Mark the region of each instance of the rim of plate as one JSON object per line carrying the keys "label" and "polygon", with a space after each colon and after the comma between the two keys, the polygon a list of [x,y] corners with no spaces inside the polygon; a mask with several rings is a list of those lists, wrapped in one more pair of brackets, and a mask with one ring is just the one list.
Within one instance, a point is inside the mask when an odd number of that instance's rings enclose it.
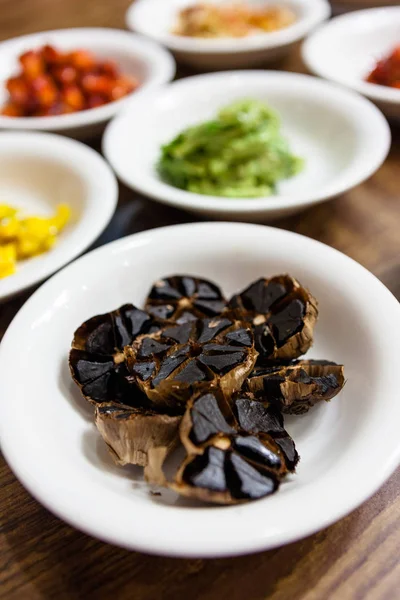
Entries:
{"label": "rim of plate", "polygon": [[369,19],[386,15],[390,18],[391,14],[395,14],[400,24],[400,6],[386,6],[353,11],[352,12],[340,15],[321,25],[303,42],[301,51],[302,57],[308,69],[314,74],[327,80],[333,81],[357,92],[375,101],[387,102],[396,105],[400,104],[400,90],[371,83],[361,80],[355,79],[350,81],[345,78],[338,77],[332,74],[329,68],[327,68],[320,50],[319,45],[327,33],[336,32],[340,37],[340,30],[343,24],[362,19]]}
{"label": "rim of plate", "polygon": [[248,52],[285,46],[295,42],[299,40],[320,23],[329,18],[332,10],[328,0],[314,0],[311,4],[305,0],[292,0],[289,4],[305,12],[295,23],[281,30],[249,36],[245,38],[213,39],[203,39],[187,38],[166,32],[160,34],[151,32],[146,28],[141,27],[138,22],[138,15],[148,0],[135,0],[127,10],[125,20],[128,29],[150,37],[166,46],[173,51],[181,51],[196,54],[224,54]]}
{"label": "rim of plate", "polygon": [[[391,144],[391,133],[389,125],[382,113],[371,101],[353,91],[331,82],[313,76],[289,72],[249,70],[247,71],[229,71],[193,76],[169,83],[155,90],[150,90],[132,101],[127,109],[108,124],[103,135],[102,150],[104,155],[121,181],[130,188],[159,202],[185,209],[239,214],[265,212],[294,207],[303,207],[325,201],[347,191],[366,180],[382,165],[388,154]],[[350,112],[365,136],[374,135],[374,145],[371,151],[363,161],[358,161],[351,171],[346,171],[337,176],[334,181],[314,192],[299,193],[295,196],[275,195],[257,198],[229,198],[200,194],[179,189],[162,181],[155,175],[144,182],[140,179],[126,177],[119,167],[118,150],[118,132],[129,126],[130,114],[136,115],[139,110],[148,110],[149,104],[171,89],[176,90],[189,87],[196,82],[230,79],[236,80],[241,77],[245,83],[253,78],[263,79],[271,84],[288,81],[299,89],[307,90],[310,97],[319,98],[344,113]]]}
{"label": "rim of plate", "polygon": [[38,257],[30,267],[14,274],[0,281],[0,302],[42,281],[78,256],[91,245],[103,231],[109,222],[116,208],[118,197],[118,183],[112,170],[100,154],[91,148],[80,142],[69,138],[45,132],[17,132],[5,131],[0,133],[0,146],[4,146],[11,151],[20,149],[25,154],[31,154],[36,158],[58,158],[60,163],[68,165],[80,175],[87,183],[91,182],[90,194],[86,209],[72,231],[65,230],[66,241],[65,248],[56,245],[51,251]]}
{"label": "rim of plate", "polygon": [[[93,251],[66,267],[35,292],[15,317],[5,335],[0,348],[0,362],[3,374],[0,380],[0,415],[0,429],[2,450],[12,470],[32,495],[52,512],[81,531],[122,547],[162,555],[197,557],[233,556],[268,549],[303,538],[333,523],[353,510],[366,500],[385,482],[400,462],[400,443],[396,430],[400,408],[393,395],[393,386],[399,366],[400,342],[394,335],[380,377],[382,397],[394,399],[392,413],[379,421],[381,432],[374,435],[380,440],[366,462],[363,450],[371,445],[371,437],[358,439],[354,449],[356,469],[345,469],[343,460],[313,484],[319,498],[324,497],[322,513],[318,505],[312,506],[304,519],[294,519],[292,527],[287,525],[283,532],[277,529],[267,534],[260,528],[237,540],[235,548],[224,539],[200,541],[193,539],[190,522],[203,532],[210,523],[217,522],[229,511],[237,516],[236,507],[225,507],[222,512],[194,508],[189,511],[179,510],[179,527],[185,533],[183,541],[166,526],[156,531],[148,527],[144,508],[141,517],[133,523],[129,520],[115,521],[112,514],[105,520],[103,510],[89,503],[77,506],[75,494],[60,494],[56,477],[50,477],[40,458],[45,450],[35,443],[30,450],[29,461],[19,445],[20,433],[25,431],[22,417],[15,419],[14,403],[3,399],[15,389],[12,371],[13,357],[18,351],[20,341],[19,328],[27,328],[64,285],[64,281],[79,276],[95,266],[106,255],[116,256],[136,248],[143,249],[146,245],[196,236],[228,235],[234,231],[260,241],[267,236],[277,245],[284,243],[290,244],[311,261],[323,261],[327,273],[338,272],[343,268],[349,280],[357,283],[353,292],[357,297],[369,298],[373,305],[366,313],[375,310],[375,304],[379,304],[384,320],[390,321],[393,332],[400,323],[400,313],[398,301],[379,280],[359,264],[340,252],[317,241],[289,231],[258,225],[239,223],[210,223],[206,222],[165,227],[135,234],[109,244]],[[124,506],[126,501],[113,490],[106,490],[95,481],[88,481],[75,468],[63,471],[64,477],[74,476],[85,499],[103,491],[103,501],[109,502],[116,498]],[[172,514],[168,507],[156,505],[157,520],[168,523],[167,516]],[[332,480],[336,481],[339,472],[342,492],[331,502]],[[309,497],[308,485],[296,494],[299,501]],[[251,509],[257,513],[262,505],[254,502]],[[367,428],[376,432],[376,423]],[[150,512],[153,519],[155,514],[151,508]]]}
{"label": "rim of plate", "polygon": [[140,62],[147,62],[152,66],[153,72],[150,78],[144,82],[137,90],[120,99],[101,106],[69,114],[45,117],[9,117],[0,115],[0,128],[11,130],[24,130],[61,131],[100,123],[108,120],[130,103],[131,99],[147,90],[170,81],[174,78],[176,70],[176,63],[170,52],[147,37],[123,30],[104,28],[93,28],[77,27],[45,31],[16,37],[0,43],[0,60],[4,51],[9,51],[23,43],[30,44],[41,44],[51,37],[62,39],[67,39],[71,36],[82,40],[76,44],[87,44],[89,39],[97,38],[104,41],[105,45],[112,44],[116,49],[131,55]]}

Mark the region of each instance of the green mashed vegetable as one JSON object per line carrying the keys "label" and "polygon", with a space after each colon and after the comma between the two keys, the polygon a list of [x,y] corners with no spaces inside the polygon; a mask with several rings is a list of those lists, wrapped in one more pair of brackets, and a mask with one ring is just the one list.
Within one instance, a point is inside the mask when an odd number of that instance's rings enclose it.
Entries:
{"label": "green mashed vegetable", "polygon": [[258,197],[272,195],[276,190],[277,182],[297,174],[303,167],[303,160],[290,152],[287,141],[281,136],[279,116],[262,102],[253,100],[243,100],[227,106],[220,111],[216,119],[186,129],[168,144],[162,147],[162,153],[158,165],[158,172],[163,180],[176,187],[201,194],[230,197]]}

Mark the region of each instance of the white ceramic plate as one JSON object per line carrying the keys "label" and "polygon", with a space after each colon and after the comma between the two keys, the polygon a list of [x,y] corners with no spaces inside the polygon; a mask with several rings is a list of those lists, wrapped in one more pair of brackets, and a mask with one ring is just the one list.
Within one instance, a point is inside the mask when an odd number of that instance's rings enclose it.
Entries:
{"label": "white ceramic plate", "polygon": [[[400,367],[400,310],[398,302],[373,275],[341,253],[315,241],[287,231],[255,225],[224,223],[200,223],[157,229],[127,237],[87,254],[59,273],[34,294],[13,321],[0,347],[0,431],[2,451],[14,472],[31,493],[50,510],[74,526],[101,539],[131,549],[176,556],[226,556],[262,550],[291,542],[327,526],[357,507],[379,488],[400,462],[400,442],[398,432],[400,408],[396,392]],[[92,315],[113,309],[128,301],[142,305],[152,282],[163,275],[185,272],[217,280],[228,296],[258,277],[289,271],[308,287],[319,301],[320,315],[311,356],[344,362],[347,382],[343,391],[331,403],[317,406],[308,415],[286,418],[287,428],[295,440],[301,457],[297,473],[284,483],[277,494],[249,504],[226,507],[211,507],[180,500],[174,493],[163,490],[161,497],[151,495],[138,467],[115,467],[93,424],[92,407],[85,402],[71,380],[67,360],[72,334],[78,325]]]}
{"label": "white ceramic plate", "polygon": [[60,235],[56,246],[47,253],[18,263],[16,274],[0,280],[0,302],[41,281],[69,262],[85,250],[101,233],[113,215],[117,203],[118,187],[114,174],[104,160],[98,153],[79,142],[63,137],[45,133],[4,132],[0,134],[0,203],[10,204],[24,210],[27,215],[45,215],[52,214],[59,203],[67,203],[71,208],[72,214],[71,221]]}
{"label": "white ceramic plate", "polygon": [[[126,23],[128,28],[152,38],[161,43],[172,51],[178,60],[191,64],[197,67],[211,69],[237,68],[252,66],[276,59],[288,53],[293,45],[301,39],[320,23],[329,17],[331,9],[328,0],[285,0],[284,4],[296,12],[297,21],[287,28],[278,31],[240,38],[210,39],[199,39],[175,35],[171,32],[176,25],[178,15],[181,9],[197,3],[197,0],[135,0],[128,10],[126,16]],[[248,4],[258,7],[277,3],[270,0],[247,0]],[[212,4],[226,3],[226,0],[214,0]]]}
{"label": "white ceramic plate", "polygon": [[377,61],[389,55],[400,42],[400,6],[379,8],[357,11],[337,17],[321,27],[304,42],[302,50],[303,58],[310,71],[319,76],[335,81],[355,90],[374,101],[388,116],[400,118],[400,89],[396,89],[369,83],[364,80],[374,67]]}
{"label": "white ceramic plate", "polygon": [[[120,179],[128,186],[158,201],[201,214],[238,220],[263,220],[294,213],[308,206],[331,198],[346,191],[365,180],[377,170],[387,155],[390,144],[390,130],[382,114],[369,102],[358,95],[313,77],[291,73],[256,71],[239,71],[196,76],[176,82],[132,100],[129,109],[110,123],[103,137],[103,151]],[[213,118],[219,109],[240,98],[255,98],[266,102],[280,114],[284,133],[293,151],[305,159],[305,168],[298,176],[280,182],[277,195],[253,199],[233,199],[201,195],[178,189],[161,181],[157,174],[155,166],[160,154],[160,147],[188,126]]]}
{"label": "white ceramic plate", "polygon": [[106,122],[126,106],[130,99],[148,88],[163,84],[173,79],[175,72],[175,62],[170,53],[153,42],[143,37],[124,31],[105,28],[77,28],[42,32],[11,39],[0,44],[0,106],[5,103],[7,96],[5,81],[19,71],[18,57],[22,52],[50,44],[62,50],[86,49],[92,52],[99,58],[115,60],[123,73],[137,77],[142,84],[138,90],[119,100],[100,107],[71,114],[49,117],[12,118],[0,115],[0,129],[44,130],[63,133],[75,137],[81,138],[94,135],[103,129]]}

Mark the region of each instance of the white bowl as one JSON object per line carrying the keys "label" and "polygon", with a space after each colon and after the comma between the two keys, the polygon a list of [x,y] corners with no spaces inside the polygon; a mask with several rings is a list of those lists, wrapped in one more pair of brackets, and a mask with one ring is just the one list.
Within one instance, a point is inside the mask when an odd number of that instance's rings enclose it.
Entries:
{"label": "white bowl", "polygon": [[63,137],[45,133],[3,132],[0,135],[0,202],[22,208],[27,215],[42,215],[52,214],[59,203],[67,203],[71,208],[72,214],[71,221],[59,236],[56,246],[47,253],[18,263],[16,274],[0,280],[0,302],[40,282],[73,259],[90,246],[101,233],[113,215],[117,203],[118,187],[114,174],[101,156],[93,150],[79,142]]}
{"label": "white bowl", "polygon": [[[390,130],[382,114],[369,102],[358,95],[331,84],[309,76],[282,72],[246,71],[202,75],[184,79],[132,100],[130,108],[108,125],[103,140],[103,151],[120,179],[128,186],[158,201],[204,215],[234,219],[262,220],[294,213],[308,206],[331,198],[348,190],[373,174],[385,159],[390,145]],[[201,195],[181,190],[161,181],[157,174],[155,166],[159,156],[161,145],[169,141],[180,131],[190,125],[212,118],[220,108],[239,98],[259,98],[277,110],[282,119],[283,131],[295,153],[305,158],[305,168],[300,174],[280,183],[276,196],[252,199],[235,199]]]}
{"label": "white bowl", "polygon": [[[398,433],[400,406],[396,392],[400,365],[400,305],[383,284],[356,262],[328,246],[291,232],[255,225],[224,223],[200,223],[156,229],[124,238],[94,251],[73,263],[40,288],[27,302],[8,329],[0,347],[0,430],[2,450],[9,464],[24,485],[46,507],[75,527],[106,541],[134,550],[180,556],[222,556],[265,550],[311,534],[349,513],[374,493],[391,474],[400,462],[400,441]],[[139,468],[115,466],[93,423],[93,409],[81,396],[70,376],[67,359],[73,332],[79,324],[94,314],[105,312],[129,301],[142,305],[152,282],[164,275],[185,272],[217,280],[228,296],[262,275],[290,272],[309,288],[319,301],[320,315],[311,356],[344,363],[347,382],[342,392],[328,404],[318,405],[307,414],[284,419],[302,457],[297,470],[275,495],[242,506],[211,507],[183,501],[172,492],[160,489],[162,496],[152,496]]]}
{"label": "white bowl", "polygon": [[304,42],[302,50],[303,59],[310,71],[317,75],[344,85],[351,88],[369,98],[376,103],[387,116],[400,118],[400,90],[370,83],[365,81],[366,76],[370,73],[378,60],[387,56],[400,42],[400,6],[396,7],[386,7],[357,11],[337,17],[321,27]]}
{"label": "white bowl", "polygon": [[123,73],[136,76],[142,84],[136,91],[119,100],[100,107],[65,115],[46,117],[8,117],[0,115],[0,129],[43,130],[57,132],[80,138],[91,136],[101,132],[106,122],[126,106],[130,99],[144,90],[167,82],[173,79],[175,72],[175,62],[170,53],[150,40],[120,30],[101,28],[77,28],[42,32],[11,39],[0,44],[0,106],[5,103],[7,96],[5,85],[7,79],[19,71],[18,57],[22,52],[39,47],[45,44],[50,44],[62,50],[84,49],[92,52],[99,58],[115,60]]}
{"label": "white bowl", "polygon": [[[180,10],[198,2],[194,0],[135,0],[128,10],[126,16],[126,23],[128,28],[157,40],[173,52],[177,60],[188,63],[196,67],[211,69],[217,69],[236,68],[252,66],[274,60],[288,53],[294,44],[303,38],[316,26],[330,16],[330,3],[326,0],[285,0],[284,5],[293,9],[297,16],[297,21],[289,27],[278,31],[241,38],[209,39],[199,39],[175,35],[171,32],[176,24],[177,18]],[[267,0],[247,0],[248,3],[257,7],[272,3]],[[213,4],[226,2],[226,0],[214,0]]]}

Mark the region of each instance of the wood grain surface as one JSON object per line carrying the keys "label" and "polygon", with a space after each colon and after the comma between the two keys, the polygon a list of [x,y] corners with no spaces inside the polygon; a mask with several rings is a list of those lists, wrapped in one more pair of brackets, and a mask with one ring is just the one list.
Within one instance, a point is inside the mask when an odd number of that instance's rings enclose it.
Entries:
{"label": "wood grain surface", "polygon": [[[231,559],[205,560],[184,560],[152,557],[119,549],[99,542],[69,527],[53,516],[28,495],[1,458],[0,469],[0,598],[15,600],[69,599],[200,600],[395,600],[400,598],[400,470],[395,474],[373,498],[340,522],[304,540],[273,551]],[[400,129],[393,129],[393,143],[390,156],[380,170],[367,182],[341,197],[291,218],[276,222],[277,226],[299,232],[337,248],[367,267],[400,299]],[[0,0],[0,39],[44,29],[75,26],[124,27],[124,14],[130,0]],[[101,244],[125,234],[163,225],[194,220],[191,216],[135,196],[122,186],[119,207],[111,225],[96,244]],[[28,294],[0,307],[0,337]],[[280,68],[303,70],[295,52]]]}

